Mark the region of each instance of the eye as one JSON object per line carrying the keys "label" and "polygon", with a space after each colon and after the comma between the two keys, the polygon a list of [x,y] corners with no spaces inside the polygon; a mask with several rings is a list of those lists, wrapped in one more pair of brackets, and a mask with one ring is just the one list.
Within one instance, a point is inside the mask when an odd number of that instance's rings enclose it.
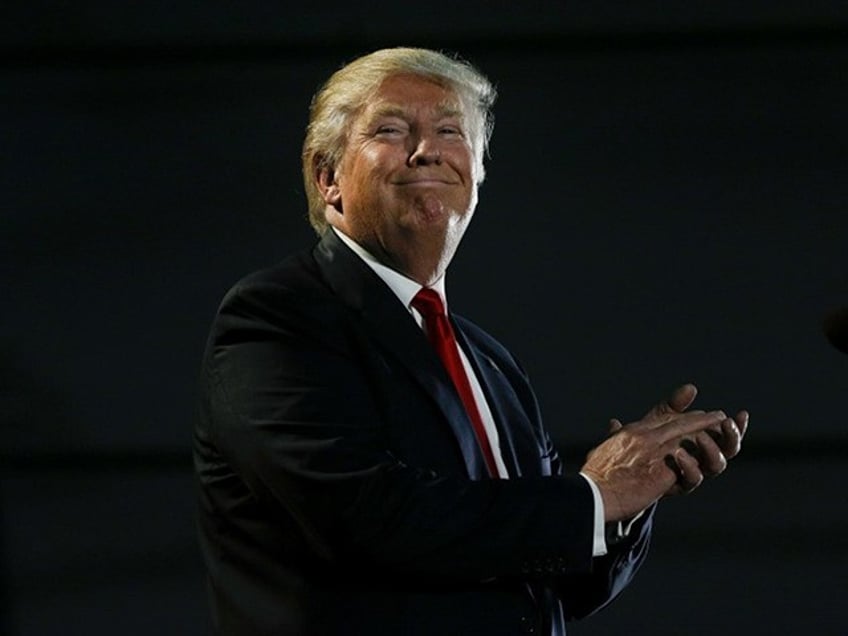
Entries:
{"label": "eye", "polygon": [[445,136],[451,136],[462,137],[463,133],[462,129],[458,126],[452,125],[444,125],[438,128],[439,134]]}
{"label": "eye", "polygon": [[388,121],[383,121],[376,124],[374,129],[377,136],[391,137],[403,135],[407,132],[408,128],[404,123],[396,120],[390,120]]}

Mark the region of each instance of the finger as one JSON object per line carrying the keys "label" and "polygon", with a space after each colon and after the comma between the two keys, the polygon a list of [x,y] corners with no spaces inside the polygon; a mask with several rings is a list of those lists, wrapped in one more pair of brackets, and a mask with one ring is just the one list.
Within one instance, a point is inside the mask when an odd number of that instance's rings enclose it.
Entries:
{"label": "finger", "polygon": [[677,468],[678,476],[678,485],[684,492],[689,493],[699,486],[703,480],[703,475],[696,459],[689,454],[685,449],[679,448],[673,455],[673,460]]}
{"label": "finger", "polygon": [[659,403],[648,412],[643,419],[654,422],[663,423],[685,411],[693,402],[697,393],[697,388],[692,384],[684,384],[676,389],[667,400]]}
{"label": "finger", "polygon": [[688,417],[707,414],[702,410],[692,410],[684,413],[669,412],[666,416],[661,416],[649,414],[642,419],[636,422],[628,424],[627,428],[645,429],[650,430],[659,429],[668,426],[684,417]]}
{"label": "finger", "polygon": [[734,419],[734,420],[739,431],[740,437],[740,441],[745,435],[748,427],[750,416],[748,412],[744,410],[738,412]]}
{"label": "finger", "polygon": [[689,446],[684,445],[684,448],[697,459],[702,473],[706,476],[715,476],[720,474],[727,468],[727,460],[720,446],[713,438],[709,431],[705,431],[695,435],[693,447],[691,451]]}
{"label": "finger", "polygon": [[680,440],[686,437],[691,437],[700,432],[719,427],[722,421],[727,418],[723,411],[699,412],[692,411],[678,416],[675,420],[660,424],[654,427],[659,434],[659,444],[679,445]]}
{"label": "finger", "polygon": [[721,434],[716,441],[719,445],[726,458],[730,459],[736,456],[741,449],[742,434],[735,420],[731,418],[728,418],[722,422],[721,429]]}

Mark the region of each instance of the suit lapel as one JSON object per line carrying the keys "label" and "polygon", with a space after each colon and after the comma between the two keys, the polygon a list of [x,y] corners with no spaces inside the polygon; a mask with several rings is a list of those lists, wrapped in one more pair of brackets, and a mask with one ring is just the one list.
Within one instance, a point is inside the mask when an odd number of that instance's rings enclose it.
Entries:
{"label": "suit lapel", "polygon": [[485,461],[474,436],[472,425],[453,385],[436,353],[403,305],[379,277],[330,230],[324,236],[314,250],[315,259],[332,290],[360,316],[370,336],[401,362],[441,410],[459,445],[470,477],[478,480],[487,474]]}
{"label": "suit lapel", "polygon": [[510,477],[517,477],[521,476],[520,464],[515,452],[515,445],[510,432],[513,427],[504,425],[508,415],[504,411],[501,402],[497,397],[502,391],[502,385],[507,383],[496,363],[477,348],[458,325],[452,320],[458,342],[465,352],[470,361],[482,388],[497,428],[501,455]]}
{"label": "suit lapel", "polygon": [[495,361],[480,348],[454,320],[453,323],[457,339],[469,358],[485,395],[497,428],[502,458],[511,477],[519,477],[529,474],[538,474],[541,456],[544,452],[539,440],[533,435],[533,427],[511,383]]}

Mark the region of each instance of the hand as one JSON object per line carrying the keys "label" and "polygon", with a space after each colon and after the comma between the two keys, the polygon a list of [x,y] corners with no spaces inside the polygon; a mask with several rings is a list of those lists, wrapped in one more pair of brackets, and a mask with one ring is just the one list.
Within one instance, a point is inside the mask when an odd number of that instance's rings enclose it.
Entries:
{"label": "hand", "polygon": [[737,455],[741,449],[741,443],[747,429],[749,418],[748,412],[743,410],[734,417],[723,420],[719,426],[708,429],[681,441],[681,448],[674,453],[674,467],[678,474],[678,480],[666,495],[671,495],[691,492],[701,483],[704,477],[713,477],[719,475],[726,469],[728,461]]}
{"label": "hand", "polygon": [[721,411],[685,411],[692,403],[697,393],[695,385],[687,384],[678,388],[668,400],[657,405],[640,420],[625,426],[615,419],[611,423],[611,436],[590,453],[582,469],[597,485],[604,501],[605,521],[619,521],[632,517],[662,496],[693,491],[705,477],[723,472],[727,459],[737,455],[749,417],[745,411],[730,419]]}

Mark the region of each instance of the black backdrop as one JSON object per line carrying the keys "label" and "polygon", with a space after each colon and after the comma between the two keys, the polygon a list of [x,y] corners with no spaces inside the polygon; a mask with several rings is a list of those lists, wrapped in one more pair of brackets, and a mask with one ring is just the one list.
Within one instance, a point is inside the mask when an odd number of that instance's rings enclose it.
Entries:
{"label": "black backdrop", "polygon": [[613,416],[633,419],[676,384],[690,379],[701,387],[700,406],[751,409],[754,421],[744,454],[729,473],[689,498],[663,503],[652,557],[635,585],[609,610],[574,627],[574,634],[589,634],[845,633],[836,615],[847,591],[848,519],[842,485],[848,450],[844,411],[848,358],[827,344],[820,325],[827,312],[847,304],[848,13],[843,2],[720,2],[668,11],[663,3],[468,3],[417,9],[379,2],[287,8],[280,3],[110,3],[91,1],[10,8],[0,26],[0,298],[0,632],[11,635],[207,633],[203,572],[194,539],[190,441],[196,371],[209,320],[224,290],[238,278],[312,242],[299,175],[299,150],[310,96],[321,80],[344,61],[379,46],[424,45],[458,52],[484,70],[499,87],[495,135],[477,216],[448,276],[451,303],[511,346],[534,377],[548,424],[574,468]]}

